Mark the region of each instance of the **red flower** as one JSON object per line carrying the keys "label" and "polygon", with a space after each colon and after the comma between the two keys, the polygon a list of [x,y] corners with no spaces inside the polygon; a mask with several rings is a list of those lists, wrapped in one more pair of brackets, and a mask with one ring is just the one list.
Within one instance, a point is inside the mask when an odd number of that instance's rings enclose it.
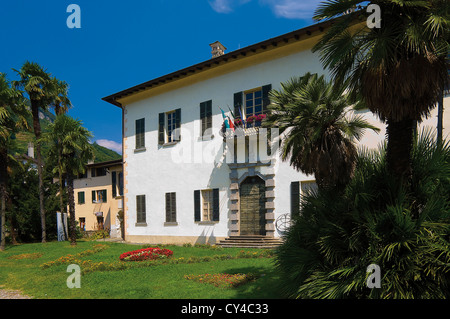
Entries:
{"label": "red flower", "polygon": [[146,248],[132,251],[123,253],[120,255],[119,259],[123,261],[136,261],[151,260],[155,260],[161,257],[162,256],[169,257],[173,255],[173,251],[172,251],[168,249],[161,249],[157,247],[149,247],[151,248]]}

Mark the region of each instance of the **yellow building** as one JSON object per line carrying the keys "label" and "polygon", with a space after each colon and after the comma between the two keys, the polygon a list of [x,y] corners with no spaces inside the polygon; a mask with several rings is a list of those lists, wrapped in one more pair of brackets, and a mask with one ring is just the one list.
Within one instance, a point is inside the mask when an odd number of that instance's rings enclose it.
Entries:
{"label": "yellow building", "polygon": [[114,238],[122,237],[121,233],[120,220],[118,217],[119,211],[123,211],[123,180],[122,159],[98,163],[92,163],[88,164],[85,174],[80,176],[74,181],[75,209],[75,216],[82,231],[91,232],[98,230],[106,230],[110,232],[110,236]]}

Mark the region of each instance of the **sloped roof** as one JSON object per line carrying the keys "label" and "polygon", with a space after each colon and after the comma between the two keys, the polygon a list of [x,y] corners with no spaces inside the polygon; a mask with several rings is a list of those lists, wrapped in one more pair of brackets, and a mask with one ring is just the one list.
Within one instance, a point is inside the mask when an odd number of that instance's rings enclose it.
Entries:
{"label": "sloped roof", "polygon": [[102,98],[103,100],[121,108],[121,104],[117,100],[160,85],[183,78],[208,69],[217,65],[234,61],[241,58],[245,58],[250,53],[260,53],[273,48],[277,47],[280,43],[292,41],[302,41],[317,31],[323,32],[327,28],[333,23],[333,19],[327,21],[311,25],[267,40],[230,52],[218,57],[207,60],[180,70],[162,76]]}

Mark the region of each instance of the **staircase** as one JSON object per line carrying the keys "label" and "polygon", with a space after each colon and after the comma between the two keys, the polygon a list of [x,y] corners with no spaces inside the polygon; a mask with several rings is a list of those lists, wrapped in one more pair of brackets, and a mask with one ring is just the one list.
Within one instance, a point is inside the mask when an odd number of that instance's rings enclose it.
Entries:
{"label": "staircase", "polygon": [[231,247],[240,248],[254,248],[269,249],[276,248],[284,242],[279,238],[268,237],[260,235],[251,235],[246,236],[242,235],[243,236],[230,236],[224,240],[222,240],[217,244],[224,248],[233,248]]}

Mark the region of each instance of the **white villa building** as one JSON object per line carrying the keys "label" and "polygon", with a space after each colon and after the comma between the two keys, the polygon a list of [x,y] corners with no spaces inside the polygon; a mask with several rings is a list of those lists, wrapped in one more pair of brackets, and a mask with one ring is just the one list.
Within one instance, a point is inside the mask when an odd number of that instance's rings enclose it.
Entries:
{"label": "white villa building", "polygon": [[[314,176],[308,176],[293,169],[288,162],[282,162],[276,152],[268,152],[262,130],[256,135],[258,123],[256,119],[244,130],[240,130],[237,138],[227,135],[223,138],[221,131],[224,120],[223,115],[248,118],[264,113],[268,102],[267,95],[270,89],[280,89],[281,83],[307,72],[322,74],[326,73],[317,55],[310,50],[330,24],[326,22],[300,29],[229,53],[224,52],[225,48],[218,42],[211,44],[213,57],[208,60],[135,86],[102,99],[121,108],[123,116],[123,152],[125,235],[125,241],[144,243],[207,243],[214,244],[226,240],[244,238],[279,239],[283,232],[283,222],[290,214],[298,212],[300,198],[307,189],[315,187]],[[360,143],[372,148],[378,146],[385,136],[385,127],[369,110],[359,112],[381,129],[379,134],[367,130]],[[431,117],[421,124],[437,128],[437,107]],[[444,128],[450,128],[450,120],[447,116],[444,120]],[[447,96],[444,100],[445,107],[450,107],[450,100]]]}

